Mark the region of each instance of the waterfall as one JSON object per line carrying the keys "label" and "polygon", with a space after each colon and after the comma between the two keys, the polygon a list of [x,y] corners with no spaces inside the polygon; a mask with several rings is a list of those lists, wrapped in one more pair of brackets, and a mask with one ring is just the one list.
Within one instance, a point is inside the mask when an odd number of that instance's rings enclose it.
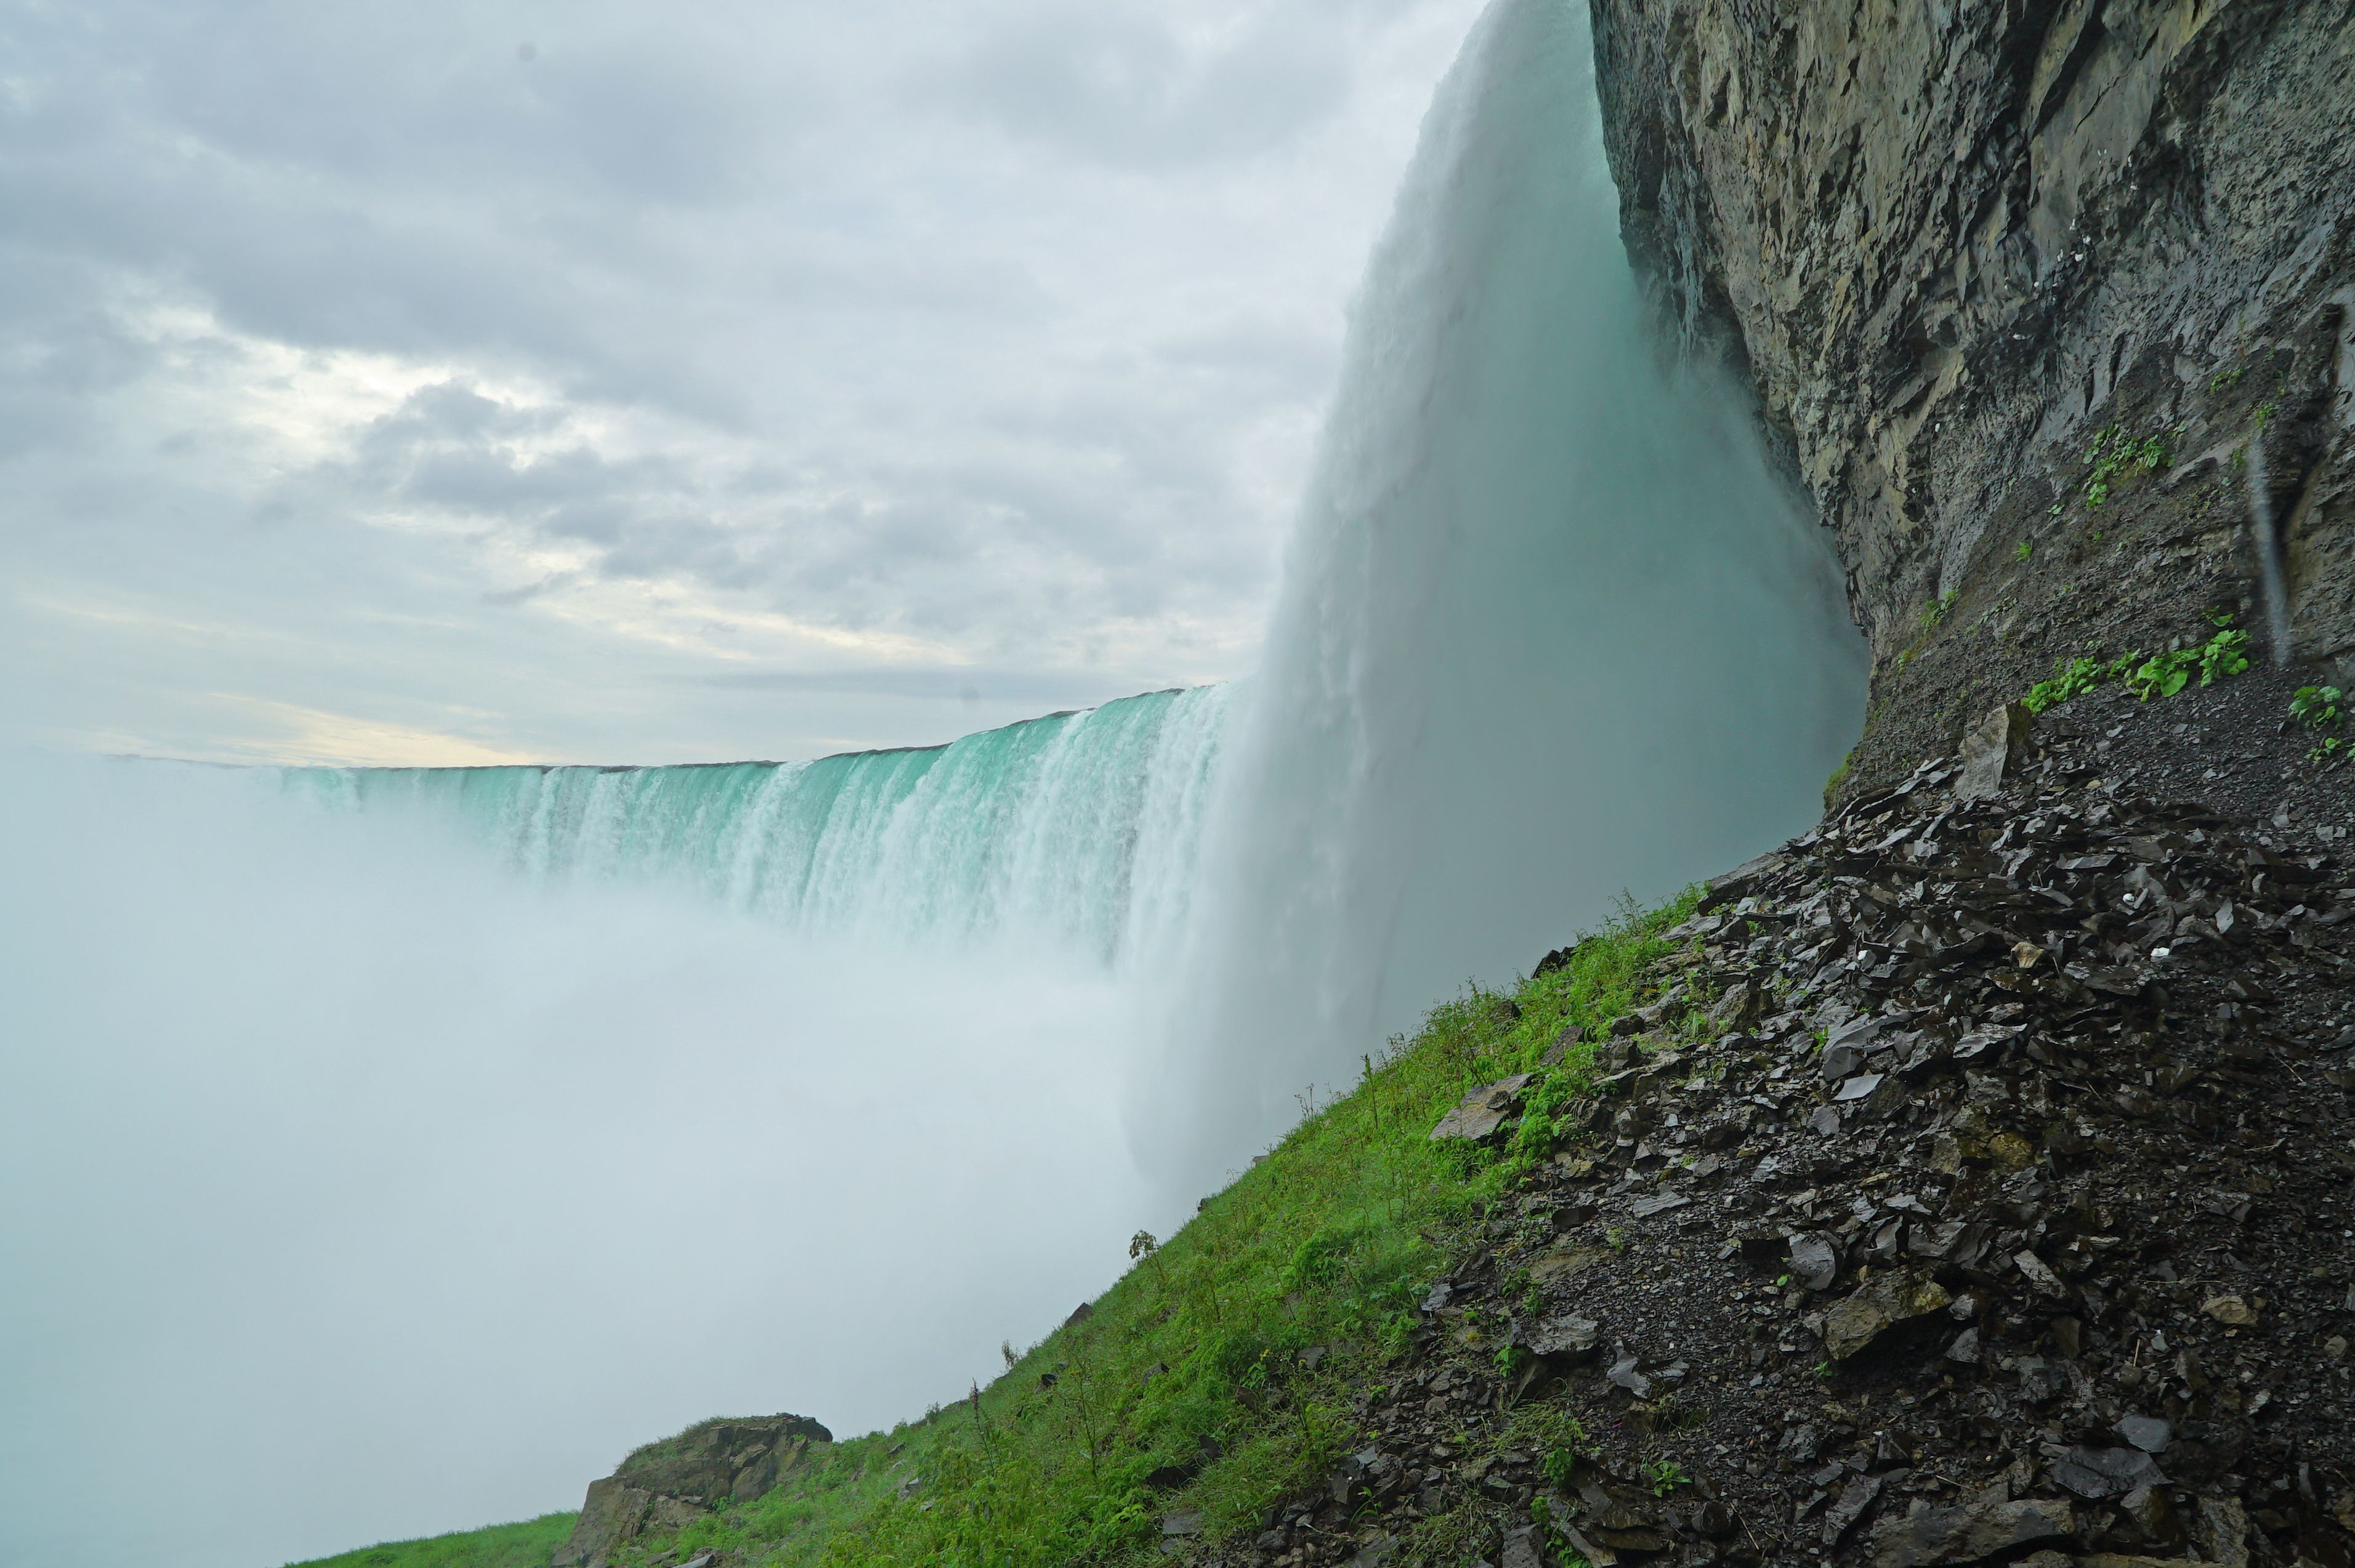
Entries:
{"label": "waterfall", "polygon": [[454,825],[511,869],[542,881],[644,880],[675,885],[807,935],[967,945],[1010,935],[1050,941],[1114,969],[1167,946],[1185,915],[1192,862],[1231,688],[1213,687],[1143,695],[970,735],[944,746],[846,753],[804,763],[643,767],[300,768],[277,773],[289,793],[323,804]]}
{"label": "waterfall", "polygon": [[1134,1119],[1167,1165],[1211,1173],[1284,1125],[1303,1083],[1348,1081],[1360,1058],[1468,977],[1508,979],[1628,891],[1648,901],[1758,851],[1813,820],[1822,783],[1860,726],[1865,661],[1830,551],[1771,471],[1739,399],[1708,377],[1665,368],[1620,240],[1602,143],[1585,8],[1569,0],[1495,0],[1435,96],[1395,208],[1353,306],[1340,382],[1293,539],[1254,688],[1232,724],[1157,1080]]}
{"label": "waterfall", "polygon": [[[1465,978],[1507,979],[1628,892],[1656,899],[1800,829],[1860,718],[1864,660],[1824,540],[1774,476],[1739,399],[1708,378],[1663,367],[1615,229],[1583,11],[1574,0],[1494,0],[1442,87],[1352,312],[1343,369],[1256,673],[1247,684],[1135,697],[922,749],[711,767],[212,770],[23,758],[0,763],[0,1337],[22,1436],[0,1453],[0,1559],[222,1568],[568,1504],[629,1445],[720,1410],[805,1410],[846,1433],[894,1420],[998,1367],[998,1344],[1041,1335],[1121,1269],[1135,1229],[1174,1230],[1217,1176],[1286,1124],[1302,1084],[1333,1083]],[[124,1507],[116,1456],[129,1429],[176,1459]]]}

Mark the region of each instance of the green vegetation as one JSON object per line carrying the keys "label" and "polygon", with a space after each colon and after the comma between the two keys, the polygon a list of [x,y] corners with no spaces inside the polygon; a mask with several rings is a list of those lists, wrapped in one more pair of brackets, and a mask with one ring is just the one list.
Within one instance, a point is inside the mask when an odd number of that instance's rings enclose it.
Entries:
{"label": "green vegetation", "polygon": [[2216,679],[2243,673],[2251,667],[2246,653],[2249,638],[2244,631],[2230,630],[2221,632],[2200,646],[2152,656],[2126,677],[2129,687],[2140,700],[2176,695],[2189,683],[2191,674],[2197,670],[2201,687],[2211,685]]}
{"label": "green vegetation", "polygon": [[2068,661],[2056,661],[2054,676],[2033,685],[2022,700],[2031,713],[2039,713],[2109,683],[2124,679],[2133,667],[2138,656],[2130,655],[2105,664],[2093,657],[2081,657]]}
{"label": "green vegetation", "polygon": [[2034,549],[2032,541],[2023,539],[2017,544],[2015,551],[2016,560],[2025,564],[2032,560]]}
{"label": "green vegetation", "polygon": [[[2341,724],[2343,693],[2338,687],[2308,685],[2296,689],[2288,708],[2293,720],[2316,731],[2336,731]],[[2320,762],[2339,760],[2348,749],[2345,736],[2322,734],[2309,753],[2309,760]]]}
{"label": "green vegetation", "polygon": [[[753,1564],[1047,1564],[1158,1562],[1164,1516],[1195,1513],[1208,1540],[1256,1532],[1269,1505],[1320,1483],[1358,1443],[1351,1395],[1386,1381],[1409,1343],[1419,1299],[1491,1205],[1509,1197],[1592,1108],[1593,1046],[1614,1020],[1654,997],[1658,965],[1676,952],[1662,933],[1691,912],[1691,894],[1657,912],[1625,907],[1604,931],[1579,941],[1566,964],[1506,995],[1474,987],[1433,1010],[1418,1033],[1368,1059],[1355,1091],[1314,1112],[1166,1243],[1141,1232],[1130,1243],[1134,1267],[1081,1317],[1018,1356],[996,1382],[913,1424],[832,1445],[762,1497],[622,1549],[623,1568],[681,1562],[705,1548],[741,1552]],[[1518,1126],[1488,1146],[1430,1141],[1430,1128],[1468,1089],[1516,1072],[1534,1072]],[[1573,1470],[1587,1441],[1567,1413],[1540,1403],[1524,1407],[1478,1443],[1544,1453]],[[1497,1548],[1474,1510],[1423,1520],[1405,1544],[1408,1562],[1464,1562]],[[1470,1354],[1505,1357],[1504,1325],[1470,1316],[1458,1330]],[[503,1558],[415,1559],[419,1568],[508,1568]],[[1540,1060],[1571,1023],[1585,1033],[1550,1068]],[[1707,1019],[1689,1012],[1679,1043],[1703,1039]],[[378,1561],[359,1553],[336,1568]]]}
{"label": "green vegetation", "polygon": [[2208,388],[2211,392],[2222,390],[2237,383],[2243,376],[2244,370],[2239,367],[2219,373],[2211,379]]}
{"label": "green vegetation", "polygon": [[1857,748],[1852,747],[1827,778],[1823,792],[1823,799],[1828,811],[1832,803],[1849,773],[1856,754]]}
{"label": "green vegetation", "polygon": [[1663,1459],[1650,1463],[1644,1467],[1645,1476],[1655,1497],[1664,1499],[1670,1496],[1677,1490],[1690,1484],[1690,1478],[1679,1465],[1671,1460]]}
{"label": "green vegetation", "polygon": [[2113,481],[2165,468],[2170,464],[2169,437],[2167,433],[2151,434],[2137,442],[2126,435],[2122,426],[2113,424],[2096,432],[2084,458],[2093,467],[2082,489],[2088,508],[2099,510],[2111,500]]}
{"label": "green vegetation", "polygon": [[[2200,687],[2245,672],[2250,667],[2248,633],[2226,627],[2201,645],[2147,657],[2137,651],[2106,662],[2089,656],[2056,662],[2054,676],[2033,685],[2022,700],[2032,713],[2039,713],[2106,684],[2123,682],[2142,701],[2176,695],[2184,688],[2196,672]],[[2232,616],[2218,616],[2218,624],[2226,626]]]}
{"label": "green vegetation", "polygon": [[545,1568],[553,1553],[570,1533],[576,1516],[570,1513],[554,1513],[528,1521],[412,1541],[382,1544],[295,1566],[298,1568]]}
{"label": "green vegetation", "polygon": [[2289,704],[2290,714],[2295,720],[2309,728],[2319,730],[2338,728],[2342,719],[2341,704],[2344,695],[2337,686],[2310,686],[2296,688]]}
{"label": "green vegetation", "polygon": [[1925,625],[1935,625],[1943,620],[1959,597],[1959,591],[1950,589],[1924,604],[1923,613]]}

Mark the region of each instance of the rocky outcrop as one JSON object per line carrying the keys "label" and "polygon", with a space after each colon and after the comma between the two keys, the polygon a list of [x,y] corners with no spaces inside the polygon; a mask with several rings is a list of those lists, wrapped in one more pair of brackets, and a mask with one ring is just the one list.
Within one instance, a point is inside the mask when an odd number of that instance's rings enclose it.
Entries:
{"label": "rocky outcrop", "polygon": [[1845,785],[1850,796],[1954,748],[1963,727],[2067,655],[2160,650],[2206,633],[2216,612],[2264,630],[2259,511],[2269,510],[2284,542],[2287,616],[2296,656],[2355,676],[2355,11],[2309,0],[1592,0],[1599,82],[1626,242],[1683,345],[1730,363],[1753,383],[1763,421],[1837,539],[1876,667],[1868,731]]}
{"label": "rocky outcrop", "polygon": [[552,1568],[609,1568],[615,1549],[650,1530],[677,1530],[730,1499],[747,1500],[762,1495],[807,1460],[810,1445],[831,1443],[831,1433],[815,1419],[781,1414],[765,1418],[714,1420],[699,1424],[673,1437],[633,1451],[612,1476],[591,1483],[572,1535],[552,1558]]}

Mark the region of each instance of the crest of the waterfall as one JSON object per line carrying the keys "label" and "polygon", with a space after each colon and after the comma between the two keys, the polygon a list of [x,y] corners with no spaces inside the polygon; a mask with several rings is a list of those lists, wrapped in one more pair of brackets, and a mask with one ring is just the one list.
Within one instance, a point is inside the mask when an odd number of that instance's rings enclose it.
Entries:
{"label": "crest of the waterfall", "polygon": [[1159,1083],[1137,1111],[1141,1146],[1192,1176],[1230,1164],[1289,1121],[1302,1085],[1348,1081],[1364,1056],[1467,978],[1507,978],[1628,891],[1654,899],[1804,827],[1860,719],[1864,663],[1830,551],[1764,462],[1745,411],[1721,385],[1664,367],[1622,246],[1604,155],[1584,6],[1563,0],[1495,0],[1436,93],[1395,208],[1354,304],[1341,379],[1291,547],[1259,677],[1227,744]]}
{"label": "crest of the waterfall", "polygon": [[538,881],[641,881],[669,884],[808,935],[965,947],[999,943],[1047,944],[1121,971],[1134,962],[1159,965],[1187,914],[1202,818],[1231,688],[1209,687],[1151,693],[979,732],[943,746],[845,753],[805,763],[626,768],[518,766],[410,769],[292,768],[276,774],[291,793],[329,805],[453,826],[512,869]]}

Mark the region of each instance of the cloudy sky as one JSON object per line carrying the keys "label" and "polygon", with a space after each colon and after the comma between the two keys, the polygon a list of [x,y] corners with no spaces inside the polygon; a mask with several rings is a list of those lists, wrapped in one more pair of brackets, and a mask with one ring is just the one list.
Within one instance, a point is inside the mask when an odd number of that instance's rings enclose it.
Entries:
{"label": "cloudy sky", "polygon": [[1043,710],[1246,671],[1337,356],[1348,298],[1437,80],[1477,0],[868,0],[860,5],[332,6],[176,3],[0,5],[0,728],[53,749],[357,763],[710,760],[926,741]]}

